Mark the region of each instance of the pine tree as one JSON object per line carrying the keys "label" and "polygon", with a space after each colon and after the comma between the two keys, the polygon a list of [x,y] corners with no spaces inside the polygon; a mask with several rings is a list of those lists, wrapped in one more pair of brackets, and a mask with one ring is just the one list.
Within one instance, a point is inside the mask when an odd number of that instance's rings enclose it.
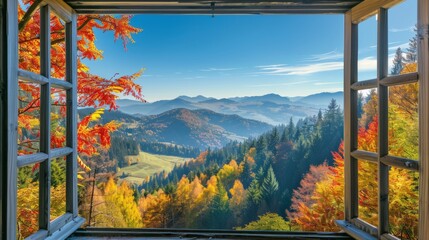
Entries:
{"label": "pine tree", "polygon": [[288,133],[288,137],[290,140],[294,139],[295,129],[295,128],[292,117],[291,117],[287,128],[288,130],[287,129]]}
{"label": "pine tree", "polygon": [[414,30],[415,34],[409,41],[409,46],[407,49],[407,51],[405,59],[405,63],[413,63],[417,62],[417,26],[415,26]]}
{"label": "pine tree", "polygon": [[259,184],[257,180],[255,178],[251,183],[248,189],[247,188],[248,194],[248,201],[250,204],[248,205],[255,206],[256,206],[260,204],[262,197],[262,192]]}
{"label": "pine tree", "polygon": [[288,139],[287,129],[285,128],[283,131],[282,136],[281,134],[280,142],[284,142],[283,143],[289,140]]}
{"label": "pine tree", "polygon": [[268,169],[267,174],[262,184],[262,190],[264,198],[268,200],[271,200],[278,190],[279,185],[272,167],[270,164],[270,166]]}
{"label": "pine tree", "polygon": [[257,162],[261,162],[265,160],[266,156],[266,151],[267,147],[266,138],[265,140],[264,136],[260,136],[257,141],[256,144],[256,160]]}
{"label": "pine tree", "polygon": [[278,129],[275,127],[272,131],[270,135],[269,136],[268,140],[267,149],[269,151],[274,155],[276,154],[276,146],[279,140],[279,136]]}
{"label": "pine tree", "polygon": [[391,74],[394,75],[399,75],[401,72],[403,68],[404,60],[403,53],[400,47],[398,47],[395,54],[393,61],[393,66],[391,70]]}

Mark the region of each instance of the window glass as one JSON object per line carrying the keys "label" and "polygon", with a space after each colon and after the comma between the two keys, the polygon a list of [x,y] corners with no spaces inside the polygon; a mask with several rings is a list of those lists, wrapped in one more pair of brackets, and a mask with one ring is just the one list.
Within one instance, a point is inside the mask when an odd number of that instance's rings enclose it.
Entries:
{"label": "window glass", "polygon": [[388,45],[389,53],[389,75],[395,75],[418,71],[417,70],[417,13],[417,0],[406,0],[396,5],[388,10],[388,31],[389,47]]}
{"label": "window glass", "polygon": [[419,159],[419,129],[418,122],[419,124],[418,107],[418,93],[419,83],[413,83],[411,84],[406,84],[389,87],[389,114],[388,118],[389,124],[389,154],[395,156],[417,160]]}
{"label": "window glass", "polygon": [[375,226],[378,226],[378,183],[377,164],[362,160],[358,160],[358,189],[359,193],[358,206],[358,217],[366,222]]}
{"label": "window glass", "polygon": [[418,172],[392,167],[389,169],[389,221],[390,233],[401,239],[411,239],[415,240],[418,239],[418,213],[419,199],[418,186],[419,176]]}
{"label": "window glass", "polygon": [[40,85],[21,80],[19,80],[18,85],[18,137],[17,141],[18,147],[18,155],[21,155],[35,153],[40,151],[39,140],[40,142]]}
{"label": "window glass", "polygon": [[51,186],[50,191],[51,204],[50,219],[51,221],[60,216],[66,213],[66,200],[65,202],[66,197],[66,157],[62,157],[51,160]]}
{"label": "window glass", "polygon": [[378,99],[377,88],[371,89],[358,91],[358,100],[357,104],[358,116],[358,149],[373,152],[377,152],[378,124]]}
{"label": "window glass", "polygon": [[61,19],[58,15],[56,15],[54,11],[51,11],[50,20],[50,25],[51,37],[50,35],[51,47],[51,77],[62,80],[66,79],[65,78],[66,64],[66,58],[65,35],[65,21]]}
{"label": "window glass", "polygon": [[38,231],[39,203],[39,164],[34,164],[19,168],[17,172],[17,229],[17,239],[23,239]]}
{"label": "window glass", "polygon": [[358,24],[358,81],[373,79],[377,78],[377,15],[375,15]]}
{"label": "window glass", "polygon": [[61,89],[56,88],[52,88],[51,93],[51,148],[60,148],[66,146],[66,114],[67,110],[66,101],[66,91]]}
{"label": "window glass", "polygon": [[30,8],[31,4],[29,4],[29,1],[23,1],[19,0],[18,4],[18,64],[19,68],[28,71],[39,74],[40,72],[40,12],[39,7],[34,8]]}

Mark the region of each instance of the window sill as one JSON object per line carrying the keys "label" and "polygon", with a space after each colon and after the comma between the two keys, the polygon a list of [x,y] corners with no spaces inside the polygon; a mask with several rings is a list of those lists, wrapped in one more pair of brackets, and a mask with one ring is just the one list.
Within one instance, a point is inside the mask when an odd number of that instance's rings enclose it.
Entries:
{"label": "window sill", "polygon": [[367,240],[378,239],[366,232],[361,230],[351,223],[344,220],[337,220],[336,223],[343,231],[351,236],[356,239],[365,239]]}
{"label": "window sill", "polygon": [[142,238],[147,239],[179,239],[183,240],[190,239],[353,239],[345,233],[317,232],[284,232],[262,231],[242,231],[220,230],[201,230],[179,229],[126,229],[104,228],[87,228],[85,229],[79,229],[68,238],[70,240],[95,239],[104,239],[113,237],[119,239],[133,239],[131,238],[140,239]]}

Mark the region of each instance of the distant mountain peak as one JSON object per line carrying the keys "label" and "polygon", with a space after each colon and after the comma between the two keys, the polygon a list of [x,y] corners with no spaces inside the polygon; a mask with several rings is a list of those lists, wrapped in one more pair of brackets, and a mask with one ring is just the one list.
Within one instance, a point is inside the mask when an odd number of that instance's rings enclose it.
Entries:
{"label": "distant mountain peak", "polygon": [[184,95],[182,95],[176,98],[177,99],[182,99],[189,102],[196,103],[204,101],[211,99],[216,99],[211,97],[206,97],[202,95],[199,95],[192,97]]}

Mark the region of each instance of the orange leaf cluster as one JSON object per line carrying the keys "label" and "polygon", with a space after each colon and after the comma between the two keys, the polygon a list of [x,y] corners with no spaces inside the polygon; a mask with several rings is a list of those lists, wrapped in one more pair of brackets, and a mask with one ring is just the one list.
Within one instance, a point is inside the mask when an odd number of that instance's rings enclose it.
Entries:
{"label": "orange leaf cluster", "polygon": [[[113,32],[114,40],[121,39],[125,49],[128,42],[134,42],[131,36],[143,30],[130,25],[131,16],[127,15],[120,16],[114,15],[80,15],[77,20],[78,36],[77,46],[78,50],[78,106],[98,108],[107,107],[110,111],[118,108],[116,101],[120,95],[131,96],[144,102],[141,86],[134,82],[142,75],[143,69],[131,75],[117,76],[107,79],[90,73],[88,68],[82,61],[83,59],[94,60],[101,60],[104,54],[95,44],[95,29]],[[18,6],[19,50],[19,68],[36,73],[40,73],[40,0],[23,0]],[[40,108],[40,88],[36,85],[20,81],[19,109],[18,154],[30,154],[38,151],[38,144],[40,132],[39,114]],[[78,150],[80,154],[91,155],[97,154],[98,148],[110,148],[110,134],[118,128],[120,124],[113,122],[103,124],[95,119],[93,114],[80,120],[78,127]],[[65,36],[65,22],[52,12],[50,17],[51,43],[51,77],[59,79],[65,79],[66,65]],[[66,92],[53,89],[51,91],[52,104],[60,107],[51,115],[52,125],[51,147],[55,148],[64,146],[66,141],[64,121],[67,110],[65,106]],[[84,169],[89,169],[81,159],[78,164]]]}

